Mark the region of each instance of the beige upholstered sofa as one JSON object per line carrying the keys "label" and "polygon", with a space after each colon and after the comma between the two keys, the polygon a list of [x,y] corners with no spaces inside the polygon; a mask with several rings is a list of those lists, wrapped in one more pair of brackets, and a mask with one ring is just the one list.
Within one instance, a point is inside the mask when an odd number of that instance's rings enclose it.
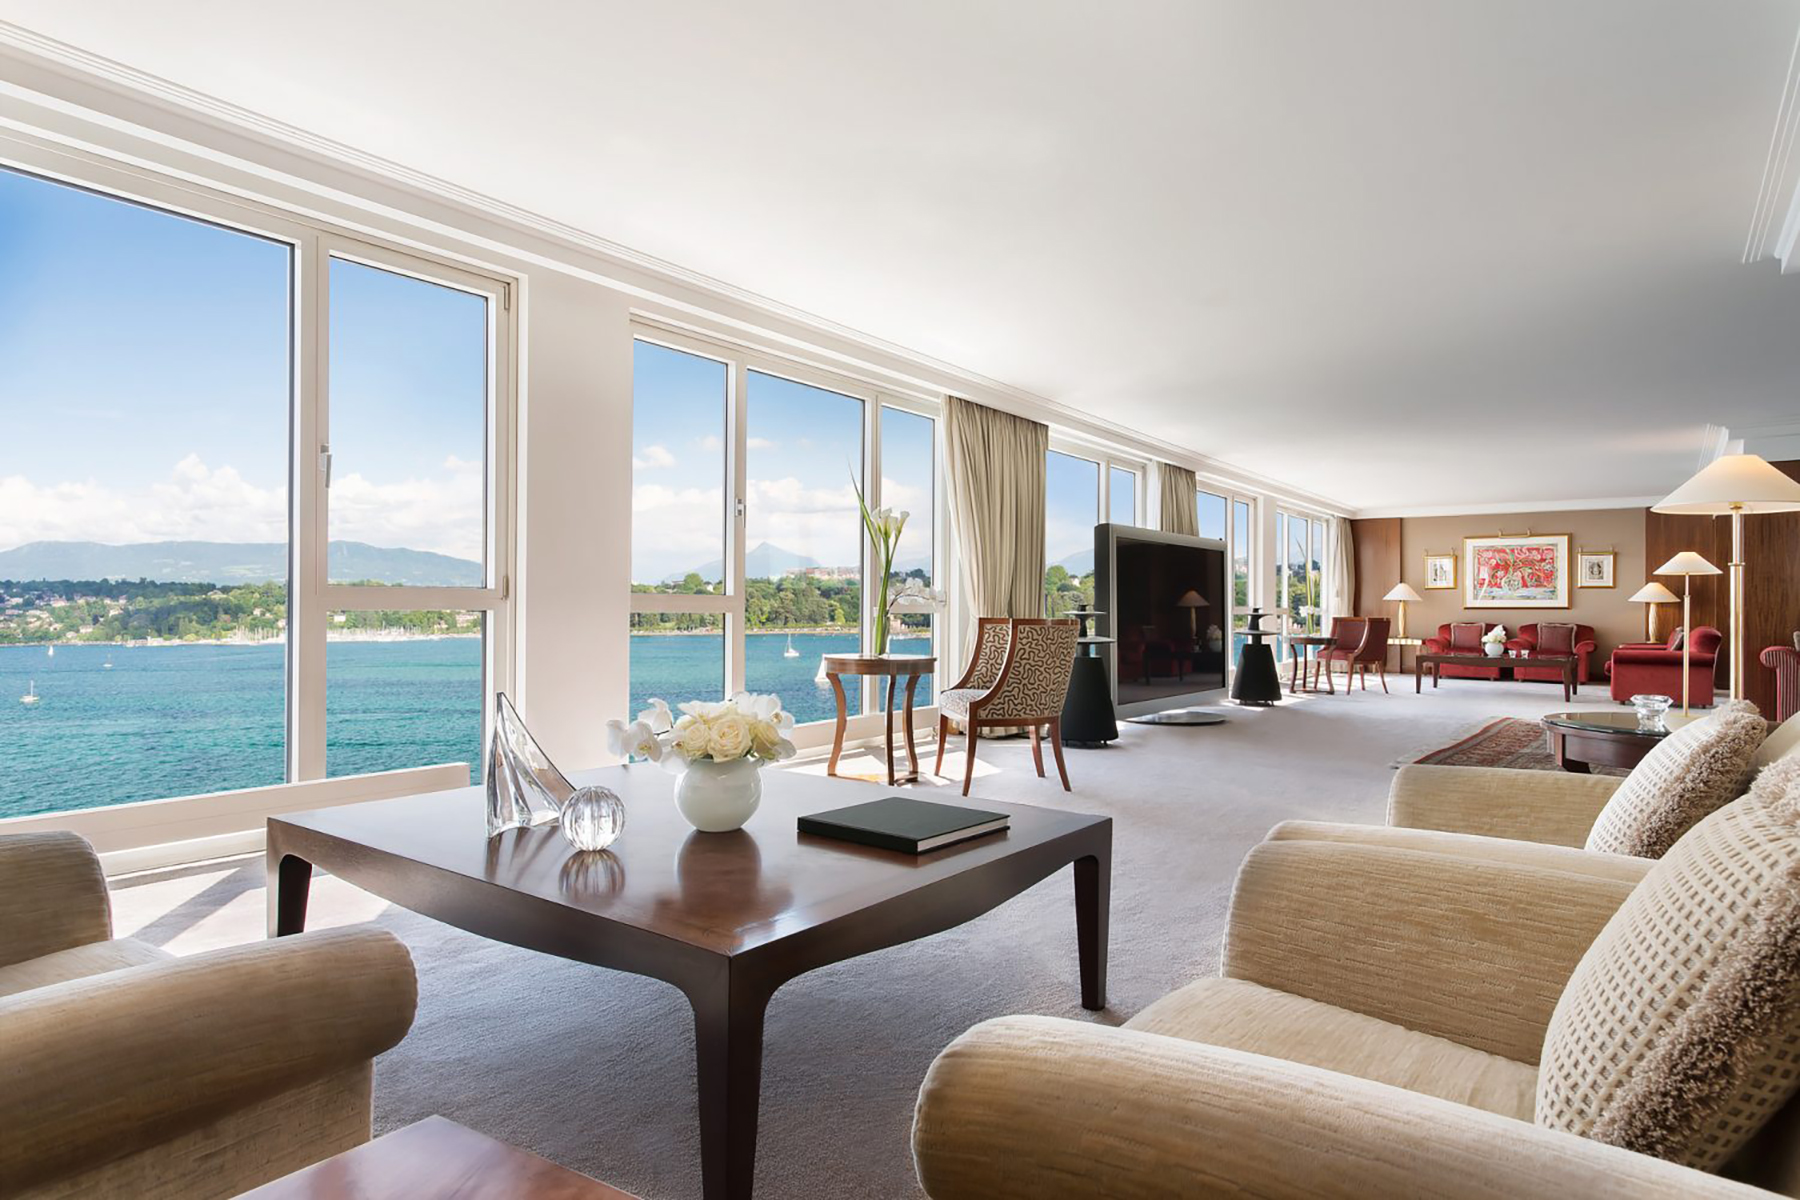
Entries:
{"label": "beige upholstered sofa", "polygon": [[[1792,1133],[1792,1029],[1749,1075],[1761,1096],[1691,1122],[1701,1134],[1662,1157],[1629,1148],[1671,1110],[1636,1094],[1670,1046],[1692,1048],[1695,1028],[1682,1014],[1708,1015],[1729,974],[1715,957],[1729,947],[1762,947],[1748,921],[1800,868],[1796,811],[1744,800],[1708,818],[1659,861],[1508,841],[1501,859],[1311,837],[1269,839],[1247,856],[1233,894],[1219,975],[1174,991],[1119,1027],[1025,1015],[989,1021],[960,1036],[931,1066],[918,1099],[913,1139],[918,1178],[931,1197],[1525,1197],[1767,1197],[1770,1192],[1710,1172],[1717,1167],[1790,1196],[1800,1195]],[[1763,1132],[1744,1147],[1738,1135],[1760,1125]]]}
{"label": "beige upholstered sofa", "polygon": [[143,942],[113,938],[107,888],[92,848],[73,833],[0,836],[0,1196],[106,1196],[206,1198],[232,1195],[364,1142],[370,1135],[372,1059],[404,1037],[413,1019],[417,987],[410,958],[400,942],[380,930],[350,929],[302,935],[177,959]]}

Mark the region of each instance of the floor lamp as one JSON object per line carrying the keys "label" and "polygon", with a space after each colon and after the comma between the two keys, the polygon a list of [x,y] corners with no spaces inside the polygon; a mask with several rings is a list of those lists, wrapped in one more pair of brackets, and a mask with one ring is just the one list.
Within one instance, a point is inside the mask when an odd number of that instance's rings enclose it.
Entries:
{"label": "floor lamp", "polygon": [[1645,620],[1645,638],[1647,643],[1656,641],[1654,614],[1656,605],[1679,602],[1681,598],[1673,594],[1667,587],[1656,581],[1650,581],[1630,597],[1627,601],[1644,604]]}
{"label": "floor lamp", "polygon": [[1729,625],[1730,697],[1743,698],[1744,596],[1744,554],[1743,519],[1748,514],[1800,511],[1800,484],[1757,455],[1737,454],[1718,458],[1651,509],[1660,514],[1731,516],[1730,604]]}
{"label": "floor lamp", "polygon": [[1691,622],[1691,578],[1696,575],[1719,575],[1720,570],[1697,553],[1685,550],[1677,554],[1654,573],[1664,575],[1679,575],[1683,577],[1684,587],[1682,597],[1683,610],[1682,655],[1682,716],[1684,720],[1690,719],[1690,688],[1691,684],[1689,668],[1693,629]]}

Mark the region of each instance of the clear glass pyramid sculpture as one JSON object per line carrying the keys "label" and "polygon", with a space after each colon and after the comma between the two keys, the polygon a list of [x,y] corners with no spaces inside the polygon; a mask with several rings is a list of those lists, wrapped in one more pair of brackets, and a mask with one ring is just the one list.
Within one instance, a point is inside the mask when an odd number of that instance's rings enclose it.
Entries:
{"label": "clear glass pyramid sculpture", "polygon": [[557,821],[562,807],[576,789],[537,744],[504,693],[496,693],[493,735],[486,778],[487,804],[487,833],[490,838],[506,829],[533,826]]}

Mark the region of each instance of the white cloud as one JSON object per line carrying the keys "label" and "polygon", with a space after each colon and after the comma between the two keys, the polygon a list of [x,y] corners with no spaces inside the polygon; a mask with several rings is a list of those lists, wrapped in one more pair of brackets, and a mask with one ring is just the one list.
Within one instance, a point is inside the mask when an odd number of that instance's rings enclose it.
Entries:
{"label": "white cloud", "polygon": [[[287,500],[285,487],[262,488],[244,479],[234,467],[209,468],[198,455],[190,454],[175,464],[165,479],[138,488],[116,488],[95,479],[40,485],[23,475],[0,476],[0,550],[33,541],[82,540],[119,544],[172,540],[235,542],[279,542],[287,539]],[[431,551],[479,561],[483,551],[484,470],[481,465],[450,457],[438,477],[377,484],[355,473],[335,478],[330,493],[330,537]]]}
{"label": "white cloud", "polygon": [[676,457],[662,444],[654,444],[644,448],[641,455],[634,455],[632,461],[634,469],[642,470],[667,468],[676,465]]}
{"label": "white cloud", "polygon": [[752,450],[761,449],[773,449],[778,447],[778,443],[770,439],[758,437],[749,437],[746,442],[747,448]]}
{"label": "white cloud", "polygon": [[719,451],[722,447],[722,441],[717,435],[709,434],[697,440],[697,443],[702,449],[710,451]]}

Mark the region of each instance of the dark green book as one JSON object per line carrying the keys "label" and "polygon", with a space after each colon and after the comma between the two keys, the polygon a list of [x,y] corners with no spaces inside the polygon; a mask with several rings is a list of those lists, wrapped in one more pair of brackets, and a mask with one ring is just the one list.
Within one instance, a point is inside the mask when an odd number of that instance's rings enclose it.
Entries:
{"label": "dark green book", "polygon": [[885,799],[799,817],[798,831],[886,849],[917,854],[1008,828],[1008,815],[894,796]]}

